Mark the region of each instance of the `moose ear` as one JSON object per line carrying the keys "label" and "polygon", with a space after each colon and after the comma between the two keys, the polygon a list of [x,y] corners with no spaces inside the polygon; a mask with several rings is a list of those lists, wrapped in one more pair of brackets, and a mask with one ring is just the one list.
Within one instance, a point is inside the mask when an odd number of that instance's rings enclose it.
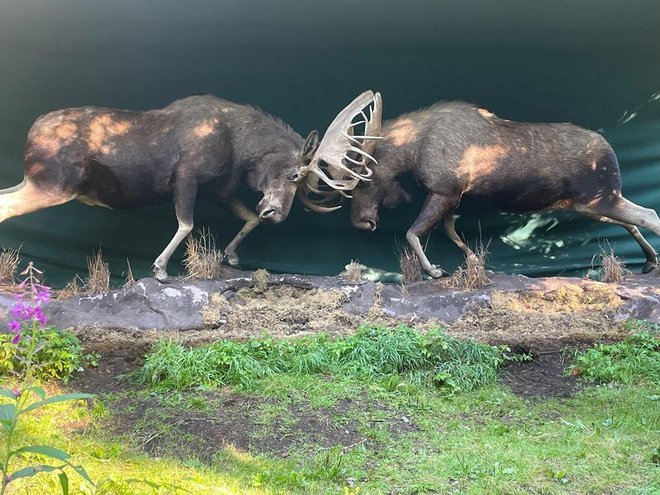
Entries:
{"label": "moose ear", "polygon": [[402,202],[410,202],[412,199],[409,193],[408,193],[402,188],[398,182],[394,182],[391,186],[386,195],[382,203],[383,206],[387,208],[394,208]]}
{"label": "moose ear", "polygon": [[302,147],[302,157],[305,163],[309,163],[316,152],[318,148],[319,144],[319,132],[316,130],[314,130],[309,133]]}

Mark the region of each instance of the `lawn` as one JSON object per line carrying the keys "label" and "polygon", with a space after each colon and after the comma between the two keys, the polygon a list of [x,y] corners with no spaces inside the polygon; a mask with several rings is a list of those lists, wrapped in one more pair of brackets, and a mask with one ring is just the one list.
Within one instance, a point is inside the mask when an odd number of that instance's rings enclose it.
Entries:
{"label": "lawn", "polygon": [[[647,333],[612,346],[598,345],[586,353],[546,356],[541,375],[564,385],[535,395],[524,370],[540,362],[510,355],[505,349],[448,338],[439,331],[434,337],[402,327],[395,329],[364,328],[351,337],[329,339],[322,336],[300,340],[261,339],[240,344],[221,342],[190,349],[166,340],[156,345],[143,361],[126,361],[121,351],[99,358],[99,367],[88,367],[66,384],[52,380],[46,387],[49,395],[66,392],[95,392],[95,400],[57,403],[22,416],[16,435],[17,445],[49,445],[70,453],[72,464],[84,466],[95,487],[67,467],[70,494],[428,494],[652,494],[660,492],[660,359],[656,333]],[[13,481],[5,493],[33,495],[62,493],[61,483],[55,471]],[[18,456],[11,470],[40,461],[37,455]],[[16,379],[6,378],[4,386],[17,387]]]}

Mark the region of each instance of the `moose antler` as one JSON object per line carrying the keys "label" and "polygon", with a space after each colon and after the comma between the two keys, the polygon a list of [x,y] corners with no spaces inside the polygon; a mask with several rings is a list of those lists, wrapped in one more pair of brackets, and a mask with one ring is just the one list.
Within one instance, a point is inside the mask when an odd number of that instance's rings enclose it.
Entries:
{"label": "moose antler", "polygon": [[[360,95],[341,111],[329,126],[310,163],[300,171],[308,178],[298,192],[301,200],[306,207],[313,211],[324,212],[335,210],[340,206],[325,206],[344,197],[351,197],[344,191],[352,191],[362,180],[368,180],[372,173],[370,162],[377,163],[372,154],[375,147],[376,140],[380,139],[382,111],[381,95],[368,90]],[[355,129],[364,124],[364,134],[355,134]],[[363,118],[355,123],[354,120],[359,117]],[[311,193],[319,199],[310,198]],[[370,110],[369,116],[364,112]]]}

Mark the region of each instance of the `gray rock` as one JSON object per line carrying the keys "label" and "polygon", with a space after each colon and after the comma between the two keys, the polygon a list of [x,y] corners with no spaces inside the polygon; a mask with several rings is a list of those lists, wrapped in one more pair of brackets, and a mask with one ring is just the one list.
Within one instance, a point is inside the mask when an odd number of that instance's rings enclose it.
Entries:
{"label": "gray rock", "polygon": [[[133,287],[114,290],[107,294],[71,298],[63,301],[52,301],[44,310],[51,324],[61,328],[80,327],[95,327],[117,329],[175,331],[196,330],[221,327],[224,323],[221,318],[212,324],[203,321],[203,309],[213,294],[223,294],[228,304],[236,304],[233,297],[240,289],[252,287],[251,274],[227,268],[227,279],[210,281],[206,280],[172,279],[166,284],[150,278],[140,280]],[[490,307],[492,291],[523,291],[562,283],[585,284],[584,280],[567,278],[533,279],[521,276],[493,275],[493,285],[481,290],[465,291],[439,288],[433,281],[427,281],[411,284],[404,293],[399,285],[385,285],[368,282],[349,284],[343,277],[324,277],[293,275],[270,275],[269,287],[292,286],[302,290],[316,289],[342,291],[346,299],[341,310],[352,315],[366,315],[376,304],[383,315],[405,321],[435,320],[448,323],[455,322],[468,312]],[[617,286],[617,294],[626,302],[617,309],[615,317],[620,319],[635,318],[660,323],[660,278],[636,276]],[[14,301],[10,294],[0,295],[0,325],[5,329],[11,317],[9,312]]]}

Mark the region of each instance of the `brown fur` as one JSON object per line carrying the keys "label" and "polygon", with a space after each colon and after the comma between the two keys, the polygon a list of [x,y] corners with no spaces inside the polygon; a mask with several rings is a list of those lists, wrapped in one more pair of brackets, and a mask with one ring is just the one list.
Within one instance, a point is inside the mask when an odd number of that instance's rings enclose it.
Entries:
{"label": "brown fur", "polygon": [[402,119],[394,124],[386,133],[385,138],[390,141],[391,141],[394,146],[402,146],[405,144],[410,143],[415,141],[417,136],[417,129],[414,123],[411,119]]}
{"label": "brown fur", "polygon": [[458,175],[465,180],[465,192],[471,190],[475,182],[492,174],[500,161],[508,155],[508,149],[501,145],[493,145],[485,146],[471,145],[465,151],[458,165],[457,169]]}

